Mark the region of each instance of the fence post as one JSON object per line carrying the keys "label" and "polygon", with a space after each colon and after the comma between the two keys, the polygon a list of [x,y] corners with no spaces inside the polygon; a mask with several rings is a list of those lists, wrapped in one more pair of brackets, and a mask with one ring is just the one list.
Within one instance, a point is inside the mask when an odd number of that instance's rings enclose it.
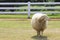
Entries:
{"label": "fence post", "polygon": [[30,19],[30,2],[28,2],[28,19]]}

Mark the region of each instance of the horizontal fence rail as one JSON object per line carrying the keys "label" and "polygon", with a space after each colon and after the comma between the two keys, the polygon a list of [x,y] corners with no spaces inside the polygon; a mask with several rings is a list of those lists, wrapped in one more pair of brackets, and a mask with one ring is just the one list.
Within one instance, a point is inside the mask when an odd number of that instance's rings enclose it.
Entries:
{"label": "horizontal fence rail", "polygon": [[21,13],[26,14],[28,12],[0,12],[0,14],[20,14]]}
{"label": "horizontal fence rail", "polygon": [[[28,9],[28,8],[24,8],[16,7],[0,7],[0,9]],[[31,9],[60,9],[60,7],[55,7],[57,8],[53,7],[44,7],[40,8],[30,8]]]}
{"label": "horizontal fence rail", "polygon": [[60,13],[60,12],[56,12],[52,11],[54,12],[31,12],[31,14],[36,13],[43,13],[43,14],[47,13],[48,15],[48,13],[53,14],[51,13],[55,14]]}
{"label": "horizontal fence rail", "polygon": [[[14,14],[15,13],[16,14],[20,14],[21,13],[26,14],[28,12],[0,12],[0,14],[8,14],[6,13],[11,14],[9,13]],[[60,13],[60,12],[56,12],[52,11],[54,12],[39,12],[42,13],[51,13],[49,14],[56,13]],[[36,13],[40,13],[38,12],[30,12],[31,14]]]}
{"label": "horizontal fence rail", "polygon": [[11,3],[6,2],[8,3],[3,2],[5,3],[0,3],[0,5],[27,5],[29,3],[13,3],[9,2]]}
{"label": "horizontal fence rail", "polygon": [[43,5],[47,4],[51,5],[50,4],[54,5],[55,4],[60,4],[60,2],[35,2],[30,4],[43,4]]}
{"label": "horizontal fence rail", "polygon": [[[29,3],[26,3],[22,2],[24,3],[19,2],[21,3],[15,3],[9,2],[11,3],[6,2],[8,3],[5,2],[4,3],[0,3],[0,5],[24,5]],[[31,4],[44,4],[42,5],[47,4],[53,4],[51,5],[56,4],[60,4],[60,2],[33,2],[35,3],[30,3]]]}
{"label": "horizontal fence rail", "polygon": [[0,7],[0,9],[26,9],[28,8],[24,8],[16,7]]}
{"label": "horizontal fence rail", "polygon": [[43,7],[41,8],[29,8],[32,9],[60,9],[60,7],[55,8],[53,7]]}
{"label": "horizontal fence rail", "polygon": [[[9,3],[3,2],[5,3],[0,3],[0,5],[3,5],[1,6],[6,5],[10,5],[8,6],[15,5],[27,5],[27,7],[22,8],[24,7],[20,8],[22,7],[14,7],[16,6],[12,7],[0,7],[0,10],[18,10],[16,9],[20,10],[24,9],[29,11],[24,12],[18,11],[19,12],[13,11],[15,12],[7,11],[8,12],[2,11],[4,12],[0,11],[0,14],[27,14],[28,12],[28,19],[30,16],[30,14],[39,12],[37,11],[35,11],[31,12],[32,9],[39,9],[43,10],[43,9],[47,10],[49,9],[53,10],[51,9],[56,10],[54,9],[59,10],[60,10],[60,2],[38,2],[30,3],[32,2],[22,3],[17,2],[19,3]],[[39,11],[42,13],[52,13],[50,14],[55,13],[60,13],[60,11],[54,12],[56,11],[44,12],[43,12]],[[45,7],[36,7],[38,8],[34,7],[32,8],[31,5],[44,5]],[[47,7],[46,6],[47,5],[59,5],[59,7],[53,7],[55,6],[51,7],[52,6]]]}

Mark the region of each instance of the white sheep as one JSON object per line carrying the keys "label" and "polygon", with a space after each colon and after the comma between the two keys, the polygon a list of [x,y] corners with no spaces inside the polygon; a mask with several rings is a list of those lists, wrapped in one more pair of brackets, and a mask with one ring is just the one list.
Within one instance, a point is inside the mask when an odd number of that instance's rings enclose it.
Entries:
{"label": "white sheep", "polygon": [[40,35],[44,33],[43,32],[46,28],[48,20],[48,16],[45,14],[39,13],[37,13],[33,15],[31,22],[32,26],[37,32],[37,36],[42,36]]}

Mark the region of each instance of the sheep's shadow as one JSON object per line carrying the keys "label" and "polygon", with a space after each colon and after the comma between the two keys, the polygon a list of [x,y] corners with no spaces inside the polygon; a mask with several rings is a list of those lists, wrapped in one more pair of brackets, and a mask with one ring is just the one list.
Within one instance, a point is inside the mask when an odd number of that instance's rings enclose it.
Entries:
{"label": "sheep's shadow", "polygon": [[35,40],[48,40],[47,37],[48,36],[33,36],[31,37]]}

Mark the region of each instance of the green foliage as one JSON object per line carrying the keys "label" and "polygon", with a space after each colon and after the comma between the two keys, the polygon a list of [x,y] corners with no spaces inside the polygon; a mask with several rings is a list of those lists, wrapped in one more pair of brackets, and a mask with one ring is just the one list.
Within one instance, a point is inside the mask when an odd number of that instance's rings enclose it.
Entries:
{"label": "green foliage", "polygon": [[54,2],[56,0],[47,0],[47,2]]}

